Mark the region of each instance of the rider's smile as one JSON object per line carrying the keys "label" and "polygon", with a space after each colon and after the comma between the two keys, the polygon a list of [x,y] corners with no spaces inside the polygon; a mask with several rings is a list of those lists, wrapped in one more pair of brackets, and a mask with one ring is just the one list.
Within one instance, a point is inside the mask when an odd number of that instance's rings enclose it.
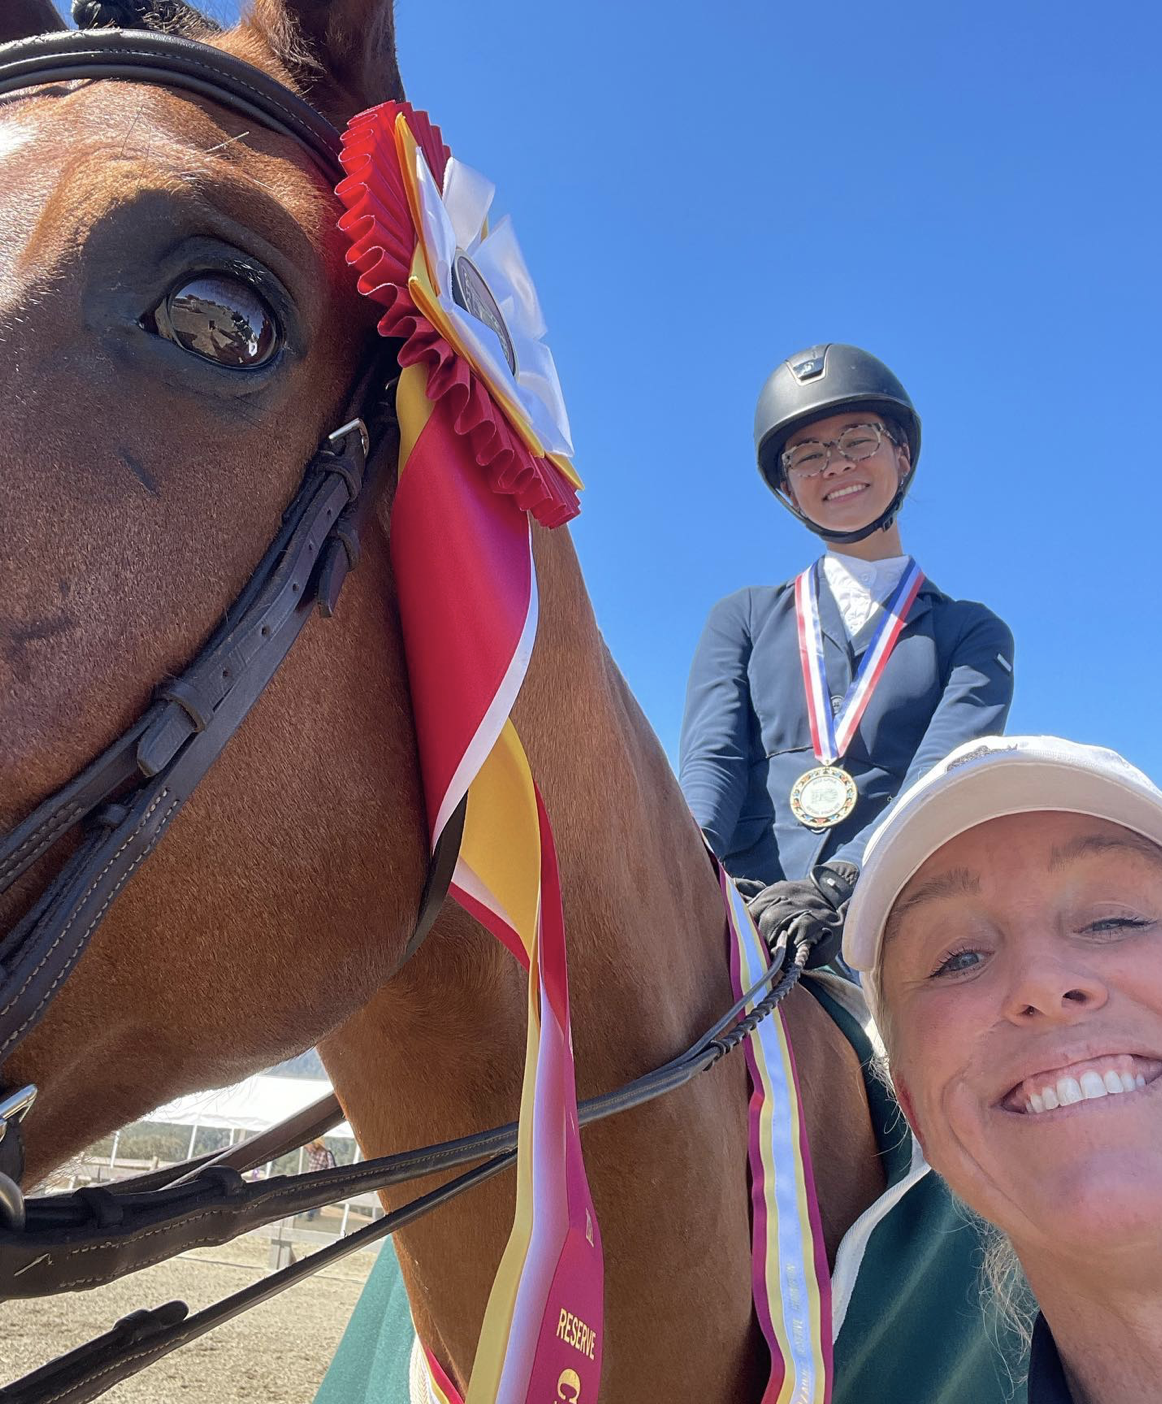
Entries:
{"label": "rider's smile", "polygon": [[[810,476],[789,479],[789,488],[798,510],[824,528],[840,530],[850,529],[876,517],[890,504],[902,479],[910,470],[908,450],[885,436],[874,455],[855,463],[835,451],[824,469]],[[845,429],[857,424],[882,421],[865,409],[840,413],[811,423],[789,438],[788,449],[807,441],[836,441]]]}

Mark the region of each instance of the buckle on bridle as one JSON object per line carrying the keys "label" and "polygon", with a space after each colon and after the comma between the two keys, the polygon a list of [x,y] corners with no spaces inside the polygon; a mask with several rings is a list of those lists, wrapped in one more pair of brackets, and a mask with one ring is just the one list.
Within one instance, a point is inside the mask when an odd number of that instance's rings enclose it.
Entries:
{"label": "buckle on bridle", "polygon": [[333,431],[328,436],[328,442],[336,453],[341,452],[349,432],[358,428],[365,458],[369,452],[370,446],[370,435],[362,418],[356,417]]}
{"label": "buckle on bridle", "polygon": [[[15,1129],[18,1136],[20,1126],[34,1102],[37,1095],[36,1085],[29,1084],[0,1100],[0,1144],[4,1141],[10,1129]],[[20,1186],[12,1176],[0,1172],[0,1224],[14,1232],[23,1229],[25,1219],[25,1202]],[[19,1166],[23,1161],[23,1150],[17,1146],[16,1162]]]}
{"label": "buckle on bridle", "polygon": [[22,1122],[35,1101],[38,1089],[33,1083],[28,1085],[0,1100],[0,1142],[4,1139],[10,1125],[18,1125]]}

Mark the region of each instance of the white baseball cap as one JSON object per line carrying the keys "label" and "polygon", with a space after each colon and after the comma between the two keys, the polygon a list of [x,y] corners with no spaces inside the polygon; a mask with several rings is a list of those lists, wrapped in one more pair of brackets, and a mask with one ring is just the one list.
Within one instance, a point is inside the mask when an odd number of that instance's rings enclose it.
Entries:
{"label": "white baseball cap", "polygon": [[931,855],[959,834],[995,818],[1036,811],[1070,812],[1106,820],[1135,832],[1162,847],[1162,792],[1142,773],[1114,751],[1047,736],[991,736],[964,743],[904,792],[871,836],[844,924],[843,957],[852,968],[873,974],[864,982],[870,1005],[877,1003],[876,972],[886,920],[904,887]]}

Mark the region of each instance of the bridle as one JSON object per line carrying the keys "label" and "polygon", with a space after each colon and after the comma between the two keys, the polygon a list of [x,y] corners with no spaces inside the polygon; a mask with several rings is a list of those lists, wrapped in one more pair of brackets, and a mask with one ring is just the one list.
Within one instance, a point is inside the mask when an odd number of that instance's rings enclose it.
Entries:
{"label": "bridle", "polygon": [[[395,348],[377,338],[363,358],[339,426],[323,438],[260,564],[212,637],[185,672],[161,686],[148,710],[83,771],[0,840],[0,894],[65,837],[79,831],[79,843],[27,913],[0,941],[0,1065],[38,1022],[123,887],[130,881],[257,701],[314,610],[330,618],[346,578],[358,561],[360,531],[394,462],[398,438],[394,415]],[[199,1243],[224,1242],[247,1230],[349,1196],[480,1162],[407,1206],[189,1318],[181,1302],[134,1314],[100,1337],[0,1391],[0,1400],[81,1404],[185,1342],[339,1257],[362,1248],[510,1165],[514,1156],[516,1125],[350,1167],[249,1184],[241,1176],[336,1124],[343,1116],[333,1096],[235,1149],[113,1185],[25,1201],[19,1187],[23,1166],[20,1126],[36,1094],[27,1087],[0,1093],[0,1301],[98,1285]],[[64,80],[117,79],[158,84],[202,98],[294,140],[334,185],[342,176],[339,132],[306,102],[264,72],[213,48],[170,34],[105,31],[45,35],[0,47],[0,95]],[[687,1051],[633,1083],[580,1105],[582,1124],[635,1107],[684,1084],[737,1046],[794,986],[823,932],[798,917],[786,923],[772,968]],[[415,952],[436,919],[456,865],[464,805],[433,851],[408,956]],[[824,893],[838,907],[845,894]]]}
{"label": "bridle", "polygon": [[[0,1067],[35,1026],[124,886],[143,863],[264,690],[314,609],[330,617],[348,572],[358,561],[360,531],[395,446],[394,412],[385,385],[395,368],[390,345],[378,339],[365,355],[340,426],[326,436],[308,466],[275,538],[217,631],[184,673],[161,686],[149,710],[77,776],[0,840],[0,894],[73,831],[81,830],[80,843],[28,912],[0,942]],[[0,96],[28,87],[80,78],[126,79],[190,91],[304,146],[332,185],[342,178],[339,132],[310,106],[266,74],[216,49],[164,34],[104,32],[48,35],[0,47]],[[10,1220],[20,1211],[11,1184],[19,1181],[18,1136],[10,1133],[31,1106],[31,1090],[17,1089],[0,1134],[0,1205]],[[458,830],[434,853],[409,952],[417,948],[437,916],[455,864]]]}

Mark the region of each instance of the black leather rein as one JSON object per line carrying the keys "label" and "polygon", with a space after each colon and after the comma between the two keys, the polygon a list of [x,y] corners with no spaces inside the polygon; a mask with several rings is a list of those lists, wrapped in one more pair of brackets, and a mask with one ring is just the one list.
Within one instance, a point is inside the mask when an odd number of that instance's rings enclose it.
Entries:
{"label": "black leather rein", "polygon": [[[516,1123],[460,1139],[343,1168],[247,1184],[239,1173],[277,1153],[265,1136],[226,1152],[175,1185],[143,1192],[132,1180],[29,1202],[29,1223],[19,1236],[0,1231],[0,1300],[91,1288],[172,1256],[192,1245],[219,1244],[256,1227],[345,1197],[473,1164],[472,1168],[391,1213],[191,1316],[181,1301],[131,1313],[106,1333],[0,1390],[5,1404],[83,1404],[197,1337],[335,1261],[376,1242],[508,1167],[515,1160]],[[782,955],[718,1022],[681,1055],[628,1085],[579,1104],[579,1123],[586,1125],[644,1104],[681,1087],[735,1049],[797,984],[811,952],[814,936],[792,918]],[[318,1109],[308,1108],[304,1125]]]}

